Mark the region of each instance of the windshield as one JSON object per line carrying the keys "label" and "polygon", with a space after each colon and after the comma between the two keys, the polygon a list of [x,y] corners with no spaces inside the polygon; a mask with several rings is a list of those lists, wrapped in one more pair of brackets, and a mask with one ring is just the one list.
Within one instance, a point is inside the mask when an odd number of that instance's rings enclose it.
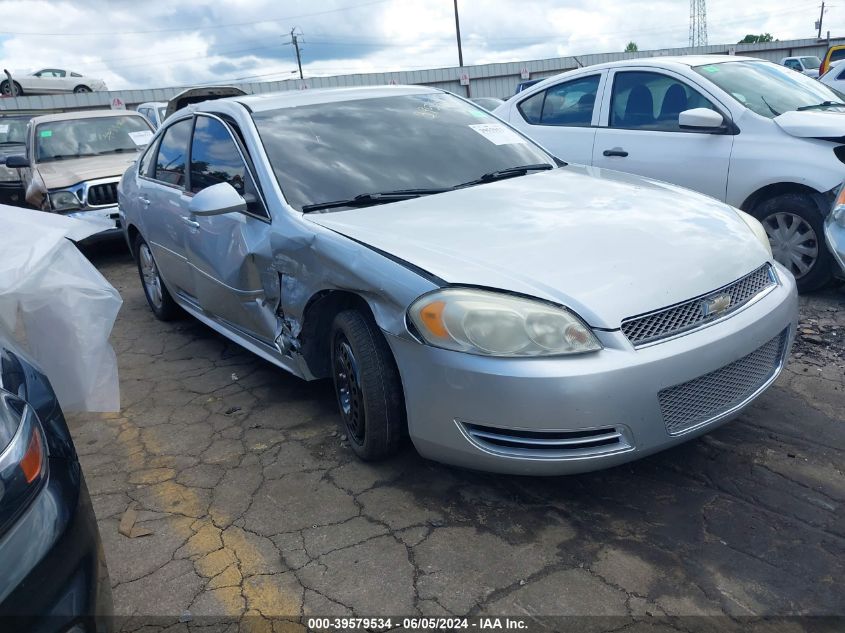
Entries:
{"label": "windshield", "polygon": [[821,61],[818,57],[812,56],[808,57],[801,57],[800,59],[805,69],[820,69]]}
{"label": "windshield", "polygon": [[[780,65],[762,61],[735,61],[693,67],[695,71],[716,85],[752,111],[764,117],[773,118],[785,112],[809,106],[816,106],[826,102],[845,103],[845,95],[807,76]],[[845,111],[840,107],[833,106],[834,109]]]}
{"label": "windshield", "polygon": [[125,115],[108,117],[55,121],[38,124],[35,133],[35,150],[34,157],[37,162],[48,162],[56,160],[125,152],[135,152],[147,144],[152,134],[146,119],[139,115]]}
{"label": "windshield", "polygon": [[430,93],[365,99],[308,105],[255,113],[253,117],[278,181],[289,204],[300,211],[305,206],[335,200],[347,200],[363,194],[402,190],[445,189],[477,179],[486,173],[524,165],[555,162],[546,153],[481,108],[444,93]]}
{"label": "windshield", "polygon": [[25,116],[23,117],[0,117],[0,145],[25,145],[27,124],[31,117]]}

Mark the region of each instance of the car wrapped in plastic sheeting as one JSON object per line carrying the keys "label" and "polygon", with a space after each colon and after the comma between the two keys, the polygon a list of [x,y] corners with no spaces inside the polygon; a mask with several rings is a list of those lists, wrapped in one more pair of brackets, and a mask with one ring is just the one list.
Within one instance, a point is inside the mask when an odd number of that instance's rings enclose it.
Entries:
{"label": "car wrapped in plastic sheeting", "polygon": [[102,230],[107,221],[82,220],[0,205],[0,220],[3,226],[0,239],[0,330],[18,343],[48,376],[64,411],[119,411],[119,387],[116,358],[109,342],[109,335],[122,302],[119,293],[74,246],[73,241],[80,241]]}

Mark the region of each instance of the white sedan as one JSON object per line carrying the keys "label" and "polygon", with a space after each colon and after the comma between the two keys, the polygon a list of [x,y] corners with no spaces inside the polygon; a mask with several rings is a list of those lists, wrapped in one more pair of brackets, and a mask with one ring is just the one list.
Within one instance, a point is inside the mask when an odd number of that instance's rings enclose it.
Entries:
{"label": "white sedan", "polygon": [[758,59],[726,56],[686,56],[627,60],[592,66],[552,77],[511,98],[493,112],[564,160],[642,175],[702,192],[756,216],[764,224],[776,259],[793,273],[802,292],[824,286],[834,272],[833,257],[824,244],[823,221],[829,212],[838,186],[845,180],[845,94],[783,66]]}
{"label": "white sedan", "polygon": [[[104,91],[108,88],[102,79],[87,77],[79,73],[64,69],[45,68],[32,72],[13,72],[12,77],[18,95],[56,94],[65,93],[88,93],[94,91]],[[0,84],[0,93],[5,96],[12,95],[12,86],[6,77]]]}

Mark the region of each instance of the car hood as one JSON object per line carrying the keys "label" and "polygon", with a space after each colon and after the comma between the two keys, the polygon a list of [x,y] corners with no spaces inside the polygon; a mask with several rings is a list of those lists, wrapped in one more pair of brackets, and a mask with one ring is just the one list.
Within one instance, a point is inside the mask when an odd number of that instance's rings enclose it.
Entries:
{"label": "car hood", "polygon": [[538,297],[571,307],[593,327],[619,329],[622,319],[664,307],[715,290],[758,268],[768,259],[768,253],[734,209],[717,200],[670,185],[608,170],[573,166],[402,202],[338,212],[305,215],[308,220],[412,264],[452,284],[482,286]]}
{"label": "car hood", "polygon": [[36,166],[48,190],[72,186],[81,182],[95,179],[122,176],[126,169],[138,158],[138,153],[123,153],[63,160],[43,163],[38,163]]}
{"label": "car hood", "polygon": [[839,138],[845,136],[845,112],[840,112],[813,110],[807,111],[791,111],[783,113],[773,119],[778,126],[787,133],[793,136],[803,138]]}

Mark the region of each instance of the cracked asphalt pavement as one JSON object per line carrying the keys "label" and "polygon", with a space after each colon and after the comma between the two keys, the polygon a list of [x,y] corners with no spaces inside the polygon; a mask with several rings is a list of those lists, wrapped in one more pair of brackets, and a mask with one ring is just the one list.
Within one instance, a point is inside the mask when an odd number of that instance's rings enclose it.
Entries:
{"label": "cracked asphalt pavement", "polygon": [[[792,359],[778,382],[739,419],[702,438],[639,462],[598,473],[554,478],[522,478],[470,472],[423,460],[409,446],[396,459],[371,465],[358,461],[343,440],[330,384],[302,382],[254,356],[190,318],[168,323],[157,322],[146,306],[134,264],[121,248],[88,255],[125,298],[111,339],[120,361],[121,413],[72,415],[69,420],[97,515],[111,577],[116,615],[196,618],[203,616],[400,615],[597,615],[644,619],[665,615],[722,615],[720,631],[748,616],[845,615],[845,519],[845,310],[845,287],[802,298],[801,333]],[[134,507],[137,537],[124,536],[119,524]]]}

